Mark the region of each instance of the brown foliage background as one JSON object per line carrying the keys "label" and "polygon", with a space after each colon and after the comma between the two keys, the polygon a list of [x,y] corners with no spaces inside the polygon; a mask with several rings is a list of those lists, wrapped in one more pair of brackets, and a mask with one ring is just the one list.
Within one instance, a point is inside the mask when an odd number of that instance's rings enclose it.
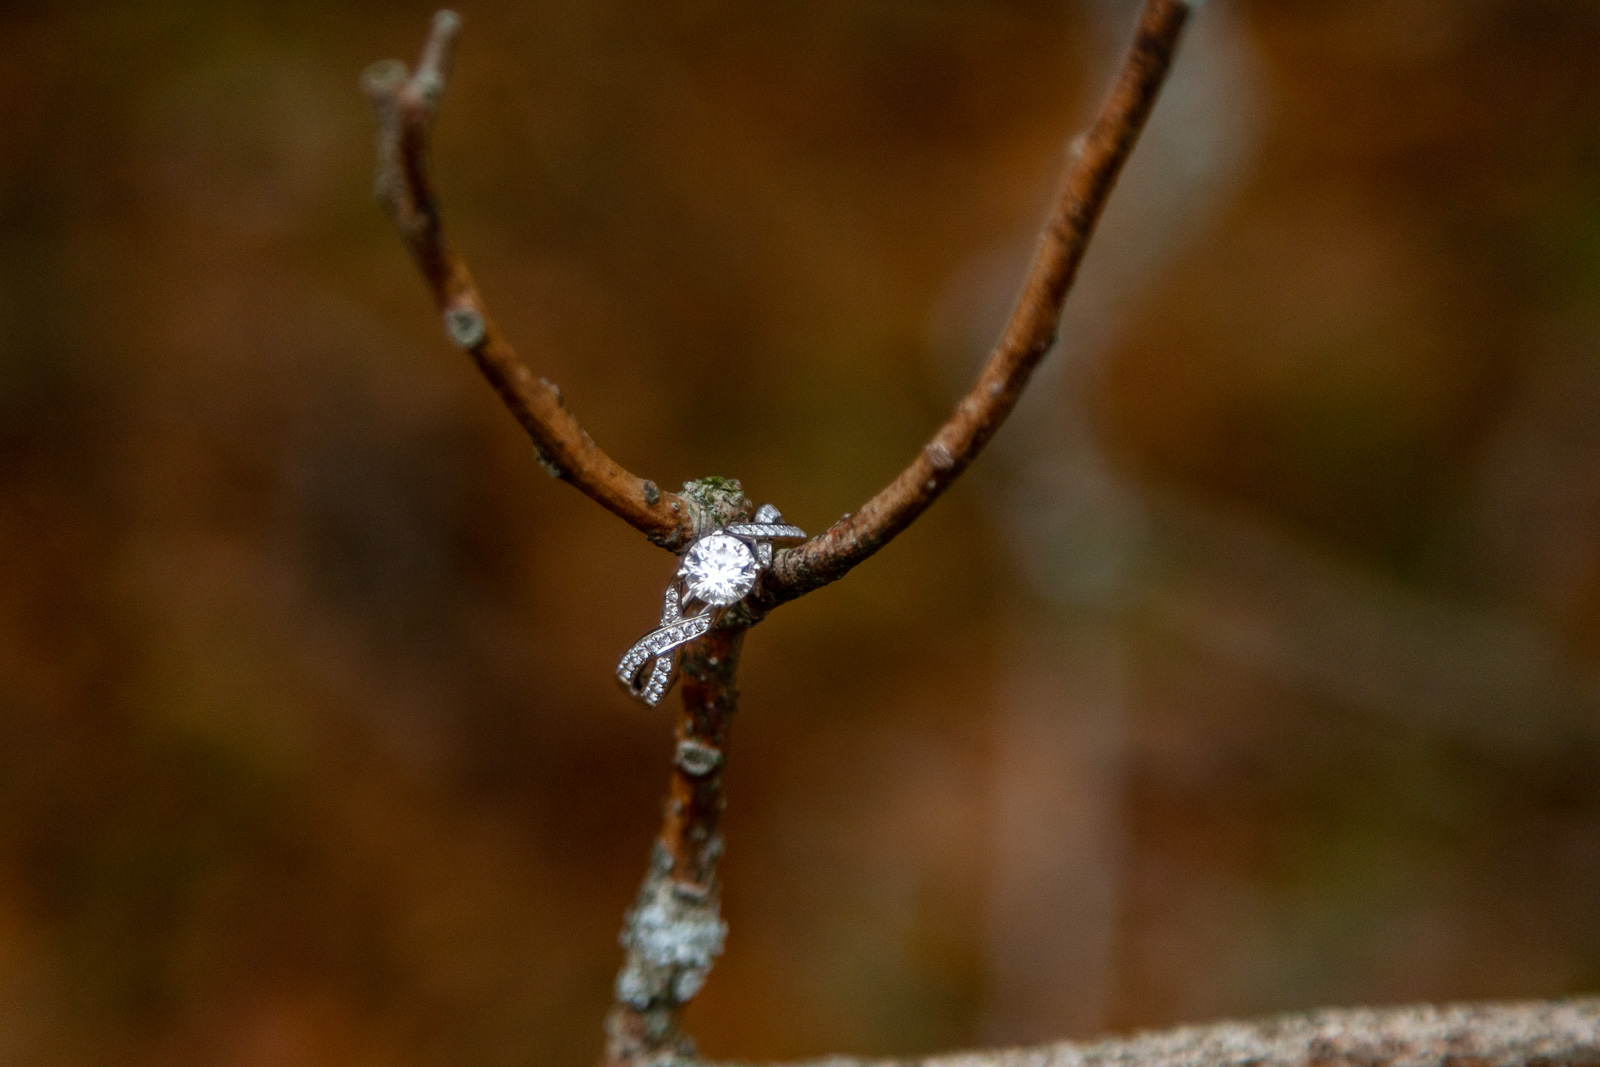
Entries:
{"label": "brown foliage background", "polygon": [[[849,579],[780,611],[748,641],[727,815],[730,948],[689,1018],[709,1055],[906,1053],[1340,1003],[1554,995],[1600,983],[1600,13],[1556,0],[1218,1],[1207,5],[1087,265],[1052,372],[950,499]],[[666,719],[631,705],[609,677],[615,656],[648,625],[671,560],[538,469],[520,432],[443,332],[370,191],[371,126],[354,79],[372,59],[413,55],[427,28],[426,5],[8,3],[0,22],[0,778],[0,1064],[475,1064],[583,1062],[597,1051],[621,916],[642,870],[669,758]],[[614,456],[665,485],[721,473],[815,532],[896,472],[942,416],[999,322],[1061,162],[1127,31],[1132,8],[1112,0],[808,0],[762,4],[542,0],[472,4],[436,151],[447,212],[499,319]]]}

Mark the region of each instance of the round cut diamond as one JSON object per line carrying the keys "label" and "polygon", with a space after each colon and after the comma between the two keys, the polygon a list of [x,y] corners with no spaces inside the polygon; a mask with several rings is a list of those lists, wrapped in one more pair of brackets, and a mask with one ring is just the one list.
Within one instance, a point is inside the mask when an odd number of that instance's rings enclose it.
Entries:
{"label": "round cut diamond", "polygon": [[689,596],[714,606],[729,606],[741,600],[753,587],[759,568],[753,552],[745,543],[730,535],[717,533],[707,536],[695,543],[686,555],[681,569]]}

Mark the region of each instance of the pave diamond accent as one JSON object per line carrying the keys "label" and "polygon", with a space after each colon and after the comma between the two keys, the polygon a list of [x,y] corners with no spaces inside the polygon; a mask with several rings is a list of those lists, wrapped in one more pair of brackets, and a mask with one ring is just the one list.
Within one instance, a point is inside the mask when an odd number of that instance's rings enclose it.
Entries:
{"label": "pave diamond accent", "polygon": [[778,523],[738,523],[726,527],[726,533],[742,537],[787,540],[803,540],[806,536],[803,530],[796,526]]}
{"label": "pave diamond accent", "polygon": [[[661,626],[633,645],[624,655],[618,666],[617,676],[630,691],[651,706],[658,704],[674,680],[678,647],[706,633],[713,621],[709,611],[683,620],[680,614],[677,588],[675,584],[666,593]],[[640,672],[646,661],[655,658],[647,679],[641,684],[639,679]]]}
{"label": "pave diamond accent", "polygon": [[753,588],[759,569],[755,555],[749,546],[737,538],[725,533],[715,533],[698,540],[686,555],[681,570],[689,596],[714,606],[727,606],[738,602]]}

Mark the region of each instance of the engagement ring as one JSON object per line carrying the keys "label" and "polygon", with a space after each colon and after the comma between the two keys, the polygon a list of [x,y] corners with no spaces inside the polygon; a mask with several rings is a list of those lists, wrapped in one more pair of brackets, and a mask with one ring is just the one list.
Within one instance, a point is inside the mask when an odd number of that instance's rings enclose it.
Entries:
{"label": "engagement ring", "polygon": [[705,534],[691,545],[664,596],[660,625],[630,647],[619,662],[616,675],[629,692],[651,706],[657,705],[675,680],[679,647],[705,634],[726,609],[742,600],[753,588],[761,571],[771,564],[774,550],[772,542],[805,540],[804,530],[784,523],[779,510],[767,503],[757,510],[753,522],[732,524]]}

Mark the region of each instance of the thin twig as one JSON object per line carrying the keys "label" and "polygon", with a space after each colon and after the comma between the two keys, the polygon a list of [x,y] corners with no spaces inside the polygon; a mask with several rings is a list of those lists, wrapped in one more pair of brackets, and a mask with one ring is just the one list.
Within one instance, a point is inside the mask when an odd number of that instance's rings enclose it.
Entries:
{"label": "thin twig", "polygon": [[1089,1043],[1068,1043],[1023,1049],[989,1050],[926,1058],[883,1061],[833,1057],[810,1067],[1159,1067],[1536,1067],[1593,1067],[1600,1062],[1600,998],[1521,1003],[1326,1010],[1247,1023],[1217,1023]]}
{"label": "thin twig", "polygon": [[432,31],[413,75],[396,59],[375,64],[363,74],[362,86],[371,100],[379,125],[376,194],[391,216],[442,312],[448,336],[468,353],[531,438],[542,466],[553,476],[565,480],[664,547],[677,550],[694,537],[694,518],[684,500],[629,472],[597,446],[566,407],[559,387],[531,373],[491,318],[469,270],[447,240],[428,168],[428,137],[446,85],[461,20],[451,11],[440,11],[433,20]]}
{"label": "thin twig", "polygon": [[1114,86],[1069,166],[1061,196],[1042,238],[1017,305],[1003,334],[972,389],[911,463],[882,491],[810,541],[779,555],[752,598],[758,613],[836,580],[877,551],[921,515],[972,462],[1013,409],[1035,367],[1054,344],[1063,303],[1113,185],[1131,151],[1159,93],[1192,6],[1187,0],[1147,0],[1129,53]]}
{"label": "thin twig", "polygon": [[683,1007],[701,988],[727,933],[721,917],[717,863],[723,848],[718,824],[724,807],[723,772],[730,729],[738,700],[736,674],[744,627],[718,628],[687,648],[683,658],[682,702],[673,769],[663,828],[654,846],[652,863],[623,929],[625,962],[616,983],[616,1002],[606,1021],[607,1044],[602,1067],[625,1067],[693,1054],[693,1044],[679,1026]]}

